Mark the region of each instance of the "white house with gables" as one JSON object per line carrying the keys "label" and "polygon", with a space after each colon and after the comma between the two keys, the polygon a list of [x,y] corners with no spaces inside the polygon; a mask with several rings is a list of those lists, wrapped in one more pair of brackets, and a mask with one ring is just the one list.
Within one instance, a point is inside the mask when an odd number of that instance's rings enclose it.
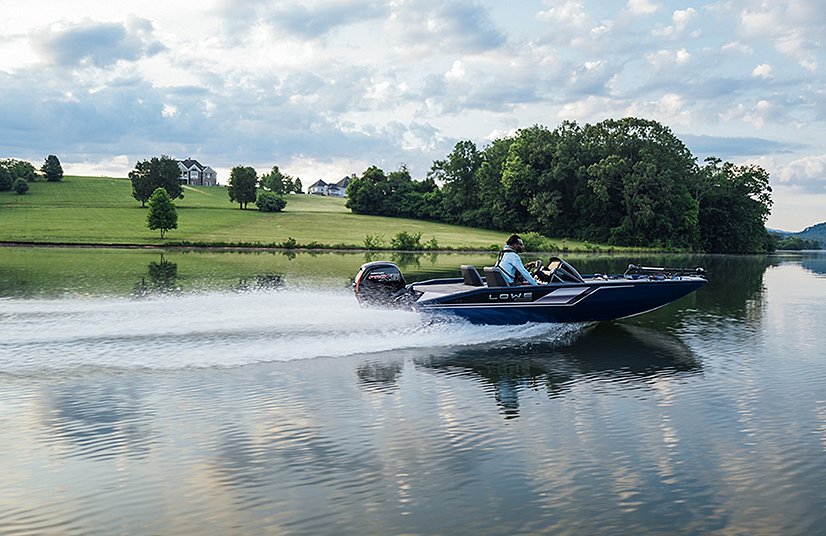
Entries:
{"label": "white house with gables", "polygon": [[350,180],[350,177],[345,177],[336,183],[327,183],[320,179],[308,187],[308,193],[310,194],[340,197],[346,197],[346,190]]}
{"label": "white house with gables", "polygon": [[189,158],[185,160],[178,160],[177,163],[181,173],[179,180],[181,184],[207,186],[213,186],[217,185],[217,174],[215,170],[209,166],[204,166],[195,160]]}

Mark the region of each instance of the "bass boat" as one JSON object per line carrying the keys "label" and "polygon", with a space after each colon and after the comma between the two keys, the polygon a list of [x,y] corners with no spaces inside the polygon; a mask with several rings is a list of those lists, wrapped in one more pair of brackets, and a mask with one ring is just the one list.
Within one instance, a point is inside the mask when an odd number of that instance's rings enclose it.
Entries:
{"label": "bass boat", "polygon": [[354,288],[357,299],[364,305],[409,309],[423,313],[460,317],[473,323],[499,325],[544,322],[548,323],[605,321],[631,317],[659,308],[695,291],[707,283],[706,272],[701,268],[642,267],[631,264],[624,273],[615,275],[595,274],[582,275],[569,263],[553,256],[545,266],[540,260],[529,264],[532,274],[541,284],[537,286],[508,284],[499,266],[483,268],[484,276],[473,266],[461,265],[461,278],[434,279],[407,284],[398,266],[390,261],[376,261],[363,264],[355,277]]}

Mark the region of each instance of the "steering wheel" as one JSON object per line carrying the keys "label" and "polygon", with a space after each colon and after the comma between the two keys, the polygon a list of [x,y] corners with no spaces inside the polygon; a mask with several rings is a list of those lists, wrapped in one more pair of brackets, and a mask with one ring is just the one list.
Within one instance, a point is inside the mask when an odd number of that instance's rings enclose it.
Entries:
{"label": "steering wheel", "polygon": [[539,259],[535,259],[537,260],[531,262],[525,267],[529,269],[529,274],[536,279],[541,273],[543,266],[543,262]]}

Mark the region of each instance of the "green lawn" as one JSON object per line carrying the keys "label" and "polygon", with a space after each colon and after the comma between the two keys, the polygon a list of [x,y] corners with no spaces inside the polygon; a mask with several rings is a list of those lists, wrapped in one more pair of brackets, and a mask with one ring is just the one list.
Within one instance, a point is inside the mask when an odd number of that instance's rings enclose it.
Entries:
{"label": "green lawn", "polygon": [[[178,242],[219,244],[280,244],[292,237],[299,245],[312,244],[362,246],[367,235],[382,236],[387,247],[398,232],[421,233],[422,244],[434,237],[441,248],[485,249],[503,243],[506,233],[416,220],[351,214],[343,199],[306,195],[288,195],[286,209],[280,213],[262,213],[251,204],[249,210],[239,210],[238,205],[230,203],[225,187],[185,187],[183,199],[174,200],[178,210],[178,228],[168,232],[162,241],[157,231],[150,231],[146,225],[147,210],[131,197],[131,183],[128,179],[66,176],[61,183],[33,182],[28,194],[18,196],[12,192],[0,192],[0,242],[163,245]],[[557,240],[558,245],[571,250],[583,250],[589,247],[579,242]]]}

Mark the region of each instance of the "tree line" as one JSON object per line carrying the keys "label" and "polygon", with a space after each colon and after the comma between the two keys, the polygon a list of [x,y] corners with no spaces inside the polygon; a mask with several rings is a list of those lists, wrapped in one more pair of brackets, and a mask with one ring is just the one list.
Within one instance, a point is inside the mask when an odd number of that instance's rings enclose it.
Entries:
{"label": "tree line", "polygon": [[0,160],[0,191],[7,191],[12,190],[19,194],[25,194],[29,189],[29,183],[41,179],[51,182],[57,182],[62,180],[63,176],[63,169],[57,156],[49,154],[46,158],[39,171],[29,162],[13,159],[6,159]]}
{"label": "tree line", "polygon": [[406,167],[387,173],[374,166],[349,181],[347,205],[354,213],[416,218],[505,231],[534,232],[551,237],[564,237],[613,245],[655,247],[719,253],[763,252],[773,248],[765,226],[772,204],[768,172],[756,165],[740,166],[712,157],[699,164],[686,146],[666,127],[655,121],[631,118],[581,125],[569,120],[552,130],[540,125],[520,130],[515,136],[497,139],[481,150],[471,141],[459,141],[445,159],[435,161],[425,179],[414,181]]}
{"label": "tree line", "polygon": [[770,241],[773,243],[774,249],[783,250],[792,250],[796,251],[805,250],[821,250],[821,244],[818,239],[808,239],[797,236],[784,236],[780,234],[769,232]]}

